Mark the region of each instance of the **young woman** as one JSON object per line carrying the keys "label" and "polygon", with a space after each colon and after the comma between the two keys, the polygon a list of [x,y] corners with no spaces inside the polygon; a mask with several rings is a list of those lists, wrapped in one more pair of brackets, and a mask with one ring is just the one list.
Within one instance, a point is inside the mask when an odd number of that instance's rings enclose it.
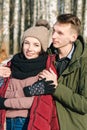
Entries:
{"label": "young woman", "polygon": [[[8,65],[11,69],[11,76],[8,78],[4,78],[4,80],[1,86],[0,87],[0,130],[4,130],[6,126],[6,130],[12,130],[10,129],[21,130],[29,130],[31,129],[36,130],[40,129],[41,130],[47,129],[48,130],[53,130],[56,128],[58,128],[56,111],[55,106],[55,105],[51,96],[50,95],[31,97],[25,97],[23,90],[25,86],[29,86],[32,88],[31,91],[31,95],[35,95],[33,90],[37,91],[37,96],[40,93],[52,94],[55,90],[55,86],[52,81],[45,81],[45,79],[40,80],[38,81],[38,75],[42,70],[46,68],[48,62],[48,57],[46,53],[45,52],[47,48],[48,44],[48,32],[47,28],[46,28],[42,26],[38,27],[32,27],[25,31],[22,39],[21,52],[15,55],[12,59],[8,64]],[[34,110],[36,110],[36,115],[33,114]],[[55,128],[52,123],[52,122],[55,123]],[[37,80],[39,84],[38,86],[37,82]],[[51,65],[47,66],[50,67],[50,66]],[[43,110],[41,109],[44,108]],[[55,121],[54,119],[55,116]],[[42,124],[40,125],[37,124]]]}

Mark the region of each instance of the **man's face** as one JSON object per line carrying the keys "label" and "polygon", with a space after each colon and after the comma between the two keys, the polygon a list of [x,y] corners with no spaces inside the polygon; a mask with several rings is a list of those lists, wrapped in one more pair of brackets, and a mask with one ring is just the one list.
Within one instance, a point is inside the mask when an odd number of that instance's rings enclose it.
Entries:
{"label": "man's face", "polygon": [[53,28],[53,32],[52,36],[53,46],[59,49],[69,47],[67,46],[72,46],[72,44],[76,39],[76,33],[74,33],[75,31],[71,28],[71,24],[68,24],[64,23],[66,24],[62,24],[58,22],[56,23],[55,24]]}

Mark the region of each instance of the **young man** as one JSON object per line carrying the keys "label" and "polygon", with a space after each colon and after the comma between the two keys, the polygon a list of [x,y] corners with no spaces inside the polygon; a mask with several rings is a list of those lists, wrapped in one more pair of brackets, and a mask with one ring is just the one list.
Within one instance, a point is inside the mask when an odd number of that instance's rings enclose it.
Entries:
{"label": "young man", "polygon": [[59,75],[57,81],[57,78],[51,69],[49,71],[45,70],[44,71],[40,73],[40,77],[44,78],[45,76],[47,80],[54,80],[56,87],[55,93],[53,95],[55,98],[57,110],[60,126],[60,130],[87,130],[87,85],[87,47],[82,38],[80,35],[81,22],[80,21],[75,15],[71,14],[63,14],[57,17],[57,20],[53,27],[53,31],[52,38],[53,42],[51,46],[52,47],[47,50],[50,52],[56,53],[56,60],[55,64]]}

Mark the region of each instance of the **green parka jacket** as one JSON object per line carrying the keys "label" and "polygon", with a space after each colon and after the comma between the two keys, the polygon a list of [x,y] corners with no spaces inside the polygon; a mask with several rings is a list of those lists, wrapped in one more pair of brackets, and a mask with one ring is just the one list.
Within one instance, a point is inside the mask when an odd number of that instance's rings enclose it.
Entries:
{"label": "green parka jacket", "polygon": [[80,42],[82,41],[78,40],[75,43],[76,48],[72,58],[67,68],[58,79],[58,85],[54,94],[55,99],[56,103],[57,110],[60,126],[60,130],[87,130],[87,48],[86,44]]}

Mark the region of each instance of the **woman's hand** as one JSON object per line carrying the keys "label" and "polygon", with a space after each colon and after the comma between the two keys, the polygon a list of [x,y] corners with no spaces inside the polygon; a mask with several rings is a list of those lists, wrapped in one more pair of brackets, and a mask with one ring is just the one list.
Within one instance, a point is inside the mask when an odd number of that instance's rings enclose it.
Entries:
{"label": "woman's hand", "polygon": [[10,76],[11,75],[11,71],[10,68],[2,66],[0,66],[0,77],[1,77],[5,78]]}
{"label": "woman's hand", "polygon": [[39,73],[39,79],[46,78],[46,81],[50,81],[49,80],[53,81],[53,85],[54,83],[56,87],[58,85],[57,80],[57,76],[50,67],[49,71],[47,70],[46,69]]}

